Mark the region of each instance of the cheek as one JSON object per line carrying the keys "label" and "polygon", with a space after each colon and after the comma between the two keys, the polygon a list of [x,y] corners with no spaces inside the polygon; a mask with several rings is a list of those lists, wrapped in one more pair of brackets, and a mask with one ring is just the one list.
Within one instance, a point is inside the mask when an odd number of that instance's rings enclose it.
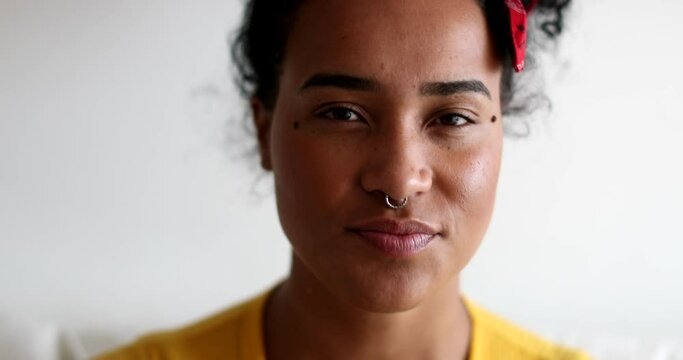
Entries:
{"label": "cheek", "polygon": [[334,216],[343,208],[343,204],[353,184],[353,161],[347,154],[348,152],[336,146],[320,140],[319,136],[304,129],[294,129],[292,121],[276,119],[271,134],[271,153],[279,213],[283,227],[290,240],[305,238],[307,234],[315,232],[313,227],[325,228],[335,221]]}
{"label": "cheek", "polygon": [[452,202],[448,207],[455,212],[454,217],[456,219],[455,230],[461,238],[479,241],[484,234],[489,223],[495,202],[496,190],[499,176],[501,155],[501,140],[496,139],[487,146],[475,148],[459,155],[457,160],[447,170],[443,175],[445,184],[446,197]]}
{"label": "cheek", "polygon": [[499,172],[500,157],[496,152],[484,150],[476,153],[469,160],[464,171],[459,179],[461,191],[461,196],[470,207],[476,208],[480,205],[485,208],[492,206],[494,201]]}

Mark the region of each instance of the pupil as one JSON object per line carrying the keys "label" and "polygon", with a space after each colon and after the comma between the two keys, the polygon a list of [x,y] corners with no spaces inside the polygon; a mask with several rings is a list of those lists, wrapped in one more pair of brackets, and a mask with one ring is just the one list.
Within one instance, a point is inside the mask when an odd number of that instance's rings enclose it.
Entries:
{"label": "pupil", "polygon": [[352,116],[351,111],[350,111],[346,109],[337,109],[333,110],[333,117],[337,118],[338,119],[349,120]]}
{"label": "pupil", "polygon": [[461,117],[457,115],[452,115],[448,117],[448,121],[447,122],[451,124],[456,125],[460,123],[461,119]]}

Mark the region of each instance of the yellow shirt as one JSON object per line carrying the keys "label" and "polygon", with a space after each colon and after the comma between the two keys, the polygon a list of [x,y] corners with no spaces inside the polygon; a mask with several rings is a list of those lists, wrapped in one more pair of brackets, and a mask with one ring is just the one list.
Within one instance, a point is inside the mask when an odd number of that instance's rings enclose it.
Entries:
{"label": "yellow shirt", "polygon": [[[263,340],[262,317],[264,303],[270,293],[266,293],[252,300],[232,308],[198,323],[182,329],[145,336],[130,346],[96,357],[95,360],[186,360],[193,359],[210,360],[214,359],[233,360],[265,360]],[[585,360],[590,359],[586,354],[550,343],[490,313],[468,300],[464,300],[472,321],[472,334],[469,360],[503,359],[508,360]]]}

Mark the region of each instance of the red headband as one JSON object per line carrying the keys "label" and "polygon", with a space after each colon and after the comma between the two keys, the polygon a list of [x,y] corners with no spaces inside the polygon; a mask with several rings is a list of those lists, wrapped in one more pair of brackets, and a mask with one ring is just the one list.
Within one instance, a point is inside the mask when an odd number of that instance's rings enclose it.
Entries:
{"label": "red headband", "polygon": [[512,38],[514,48],[513,54],[513,64],[516,72],[520,72],[524,69],[525,63],[525,57],[527,34],[527,12],[531,12],[539,0],[532,0],[526,9],[521,0],[505,0],[509,15]]}

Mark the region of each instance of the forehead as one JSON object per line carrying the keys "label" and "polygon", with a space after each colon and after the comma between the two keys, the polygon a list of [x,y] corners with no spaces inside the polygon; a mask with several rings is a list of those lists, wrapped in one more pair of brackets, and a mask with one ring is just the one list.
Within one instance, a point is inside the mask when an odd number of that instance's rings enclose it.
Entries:
{"label": "forehead", "polygon": [[376,78],[381,80],[405,82],[412,79],[415,84],[424,81],[437,81],[447,79],[497,77],[500,65],[494,51],[483,12],[476,0],[308,0],[297,13],[286,47],[283,68],[294,72],[297,77],[304,77],[315,72],[344,72]]}

